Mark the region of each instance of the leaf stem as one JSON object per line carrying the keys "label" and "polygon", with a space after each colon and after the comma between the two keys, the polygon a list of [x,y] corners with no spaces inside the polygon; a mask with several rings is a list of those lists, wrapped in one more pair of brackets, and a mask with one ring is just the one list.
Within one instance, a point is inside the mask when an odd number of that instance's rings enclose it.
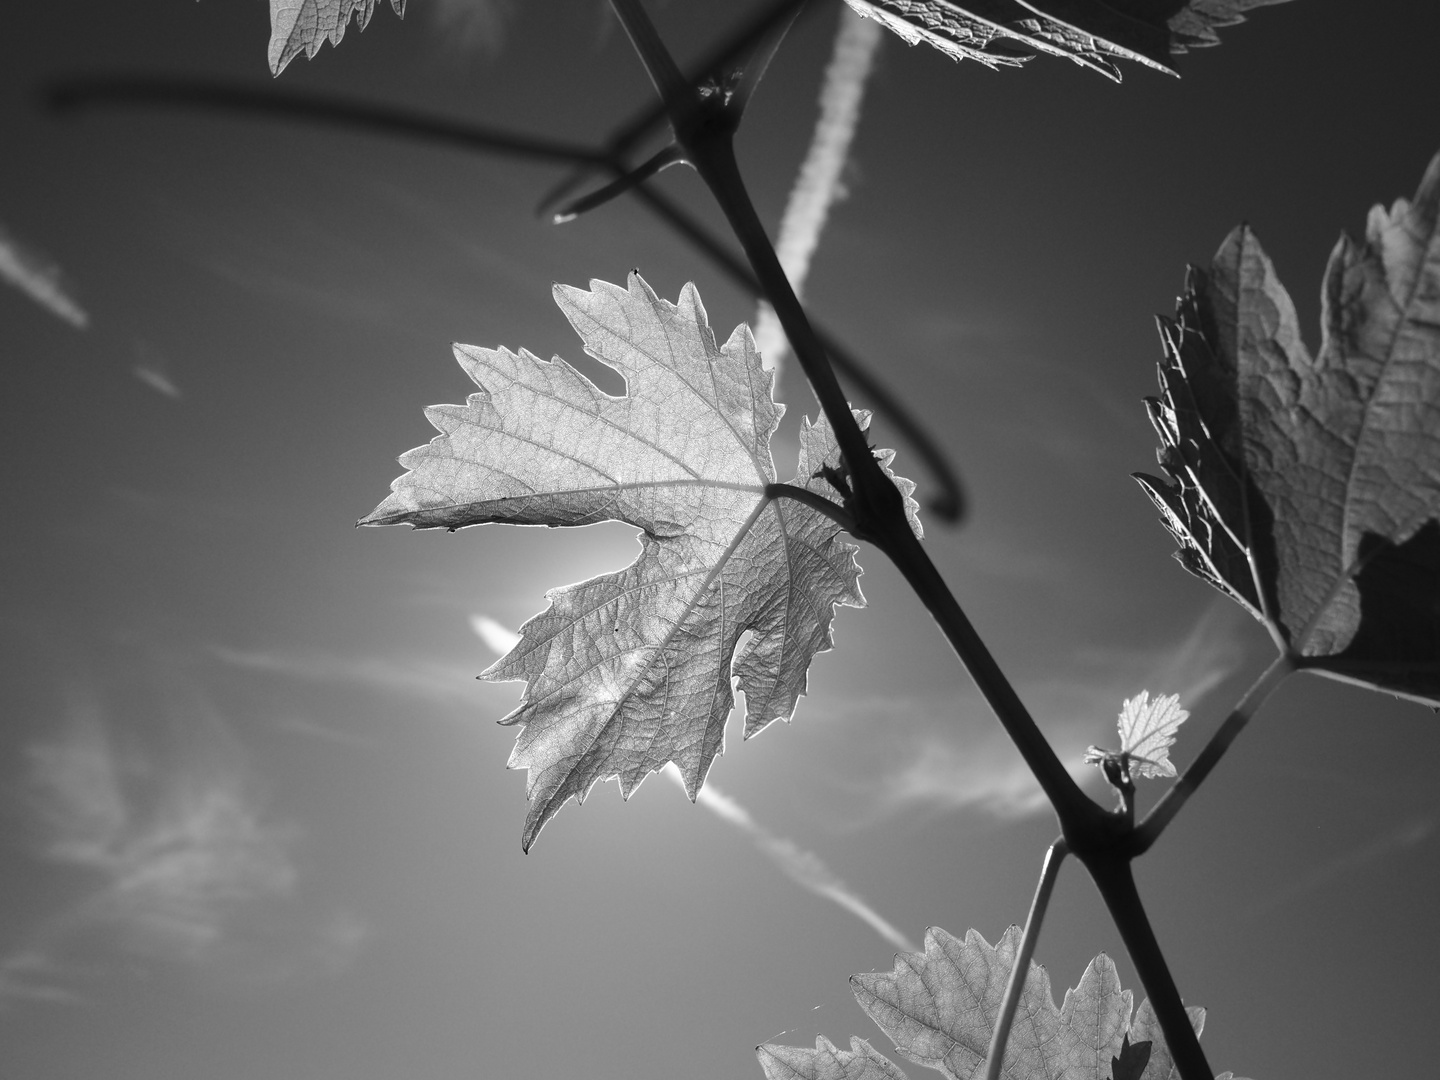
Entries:
{"label": "leaf stem", "polygon": [[555,212],[552,219],[555,224],[563,224],[606,203],[632,189],[658,173],[674,165],[684,163],[683,153],[677,145],[671,143],[664,147],[644,163],[591,193],[565,204]]}
{"label": "leaf stem", "polygon": [[1297,669],[1296,660],[1290,653],[1281,653],[1247,691],[1185,772],[1156,804],[1132,833],[1127,849],[1132,858],[1148,850],[1207,776],[1263,703],[1285,678]]}
{"label": "leaf stem", "polygon": [[801,9],[808,0],[781,0],[772,16],[767,13],[765,30],[756,35],[758,43],[745,65],[734,88],[734,107],[743,114],[789,31],[799,16]]}
{"label": "leaf stem", "polygon": [[639,0],[610,0],[660,98],[673,122],[678,115],[693,110],[698,96],[696,90],[681,72]]}
{"label": "leaf stem", "polygon": [[842,507],[818,494],[807,489],[783,483],[772,483],[765,486],[766,499],[787,498],[801,502],[834,521],[844,530],[853,533],[855,525],[854,520]]}
{"label": "leaf stem", "polygon": [[1034,953],[1044,915],[1062,862],[1070,850],[1063,836],[1054,841],[1046,852],[1040,877],[1005,992],[1000,1013],[988,1048],[984,1080],[999,1080],[1008,1038]]}

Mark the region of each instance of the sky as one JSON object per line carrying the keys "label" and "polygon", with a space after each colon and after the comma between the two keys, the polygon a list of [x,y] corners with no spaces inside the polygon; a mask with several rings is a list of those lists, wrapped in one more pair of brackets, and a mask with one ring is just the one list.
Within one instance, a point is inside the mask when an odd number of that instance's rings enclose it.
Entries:
{"label": "sky", "polygon": [[[873,548],[860,551],[866,609],[842,609],[793,721],[742,743],[737,715],[697,805],[661,775],[623,802],[612,782],[563,809],[523,855],[524,775],[506,770],[520,685],[475,681],[551,588],[623,567],[637,552],[632,529],[355,529],[400,472],[394,457],[433,435],[420,410],[473,390],[451,356],[451,341],[582,358],[549,287],[641,273],[664,298],[694,280],[719,336],[756,315],[754,302],[632,201],[620,200],[558,228],[534,212],[557,168],[280,121],[196,111],[116,108],[60,119],[38,107],[38,90],[64,77],[130,73],[270,84],[264,3],[70,1],[17,6],[0,37],[0,441],[8,458],[0,641],[0,1076],[44,1080],[760,1077],[755,1044],[863,1037],[891,1049],[849,994],[849,974],[880,969],[931,925],[994,939],[1023,918],[1055,820],[921,606]],[[1440,8],[1416,4],[1296,0],[1223,31],[1223,45],[1179,58],[1179,79],[1130,65],[1120,86],[1058,58],[999,73],[881,38],[833,205],[809,259],[806,305],[911,407],[963,476],[971,511],[959,527],[925,519],[930,554],[1067,764],[1108,740],[1125,697],[1176,692],[1191,714],[1172,756],[1183,769],[1271,655],[1264,629],[1173,562],[1171,541],[1128,473],[1153,470],[1155,440],[1140,400],[1155,391],[1155,315],[1171,311],[1188,262],[1204,262],[1242,220],[1266,245],[1315,345],[1323,264],[1341,230],[1360,231],[1369,206],[1412,194],[1440,141]],[[1203,1042],[1212,1065],[1260,1080],[1427,1074],[1437,1010],[1440,725],[1427,708],[1304,675],[1282,686],[1136,873],[1182,995],[1209,1010]],[[645,74],[600,2],[413,0],[403,22],[382,4],[368,28],[289,66],[277,83],[594,144],[650,98]],[[737,147],[762,218],[775,229],[806,152],[840,8],[825,2],[795,27],[754,99]],[[1139,991],[1123,947],[1083,869],[1065,865],[1036,954],[1059,989],[1102,950]],[[671,0],[649,6],[680,57],[695,56],[743,7]],[[810,395],[791,364],[778,389],[789,410],[774,453],[786,476]],[[883,415],[874,430],[924,500],[934,481]],[[672,168],[657,185],[713,224],[719,220],[694,174]]]}

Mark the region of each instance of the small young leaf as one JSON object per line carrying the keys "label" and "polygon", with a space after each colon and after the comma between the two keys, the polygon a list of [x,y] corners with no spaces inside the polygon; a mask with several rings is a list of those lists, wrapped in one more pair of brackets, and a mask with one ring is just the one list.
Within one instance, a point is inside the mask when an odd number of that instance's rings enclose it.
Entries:
{"label": "small young leaf", "polygon": [[1313,359],[1301,339],[1294,307],[1254,235],[1243,225],[1227,238],[1208,271],[1191,268],[1175,321],[1162,319],[1161,399],[1146,400],[1162,445],[1158,457],[1171,482],[1137,474],[1178,543],[1181,564],[1242,604],[1311,669],[1430,703],[1440,703],[1440,375],[1440,160],[1434,157],[1413,200],[1371,210],[1363,244],[1342,235],[1324,275],[1323,344]]}
{"label": "small young leaf", "polygon": [[[924,953],[899,953],[892,971],[855,975],[851,981],[858,1001],[907,1059],[944,1073],[951,1080],[972,1080],[982,1074],[989,1043],[1022,936],[1019,927],[1011,927],[994,948],[972,929],[962,941],[935,927],[927,931]],[[1114,964],[1102,953],[1090,963],[1077,986],[1066,992],[1062,1007],[1055,1006],[1046,969],[1031,963],[1007,1046],[1002,1075],[1007,1080],[1096,1080],[1107,1077],[1127,1035],[1134,1043],[1151,1042],[1151,1055],[1142,1080],[1169,1080],[1172,1062],[1147,999],[1131,1019],[1133,993],[1121,989]],[[1198,1035],[1203,1026],[1204,1010],[1190,1007],[1187,1011]]]}
{"label": "small young leaf", "polygon": [[[311,59],[327,39],[336,47],[340,43],[353,14],[360,30],[364,30],[379,0],[270,0],[271,34],[268,51],[269,64],[273,75],[277,75],[302,51]],[[404,17],[406,0],[389,0],[397,15]]]}
{"label": "small young leaf", "polygon": [[[863,606],[854,551],[832,519],[798,500],[769,498],[765,488],[776,478],[768,444],[784,410],[771,399],[772,374],[763,370],[749,331],[742,325],[718,348],[694,285],[684,286],[677,306],[660,299],[632,272],[627,289],[596,280],[589,291],[556,285],[555,298],[591,354],[626,379],[627,395],[610,398],[558,357],[547,363],[529,353],[456,346],[456,357],[480,389],[464,406],[436,406],[426,414],[442,435],[400,457],[408,471],[362,524],[454,528],[490,522],[561,527],[622,520],[643,530],[640,557],[621,571],[549,592],[551,606],[521,627],[521,642],[481,677],[528,682],[521,704],[503,723],[524,725],[508,764],[528,770],[529,811],[522,842],[527,849],[545,823],[571,797],[581,800],[598,780],[616,776],[627,798],[647,775],[674,761],[693,800],[722,742],[734,675],[746,697],[745,737],[794,712],[813,655],[831,648],[831,622],[836,605]],[[833,503],[834,491],[822,475],[840,464],[839,448],[825,419],[803,423],[796,485]],[[901,490],[917,534],[912,483],[889,474]],[[737,643],[747,631],[754,635],[732,665]],[[876,452],[888,475],[889,451]]]}
{"label": "small young leaf", "polygon": [[[1130,773],[1153,778],[1176,777],[1176,771],[1168,756],[1168,748],[1174,744],[1177,729],[1189,716],[1189,712],[1178,707],[1178,695],[1158,697],[1151,702],[1148,690],[1125,701],[1118,719],[1122,764]],[[1085,756],[1086,763],[1101,764],[1113,754],[1091,745]]]}
{"label": "small young leaf", "polygon": [[955,60],[973,59],[989,67],[1016,66],[1028,59],[1031,50],[1070,59],[1118,81],[1121,73],[1113,61],[1124,58],[1170,73],[1169,57],[1195,47],[1219,44],[1214,28],[1243,22],[1245,11],[1286,0],[960,0],[845,0],[853,9],[884,24],[909,44],[925,41]]}
{"label": "small young leaf", "polygon": [[894,1064],[874,1050],[866,1040],[851,1036],[851,1051],[839,1050],[822,1036],[817,1036],[815,1049],[767,1044],[757,1047],[756,1052],[767,1080],[906,1080],[905,1074]]}

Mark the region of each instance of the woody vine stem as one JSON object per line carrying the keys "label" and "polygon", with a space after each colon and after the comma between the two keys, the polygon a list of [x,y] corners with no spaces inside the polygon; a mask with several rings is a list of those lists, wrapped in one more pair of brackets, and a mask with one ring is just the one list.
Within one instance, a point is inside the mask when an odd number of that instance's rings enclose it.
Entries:
{"label": "woody vine stem", "polygon": [[791,287],[749,197],[732,148],[747,96],[731,96],[723,86],[697,87],[683,76],[639,0],[610,0],[665,106],[677,147],[664,156],[693,166],[726,216],[785,332],[840,446],[847,489],[841,491],[852,534],[879,547],[898,568],[930,612],[1044,790],[1060,822],[1062,837],[1049,853],[990,1050],[987,1076],[997,1077],[1009,1028],[1059,862],[1068,850],[1085,865],[1108,907],[1154,1008],[1168,1046],[1183,1080],[1211,1080],[1212,1072],[1196,1037],[1135,885],[1129,862],[1149,847],[1273,687],[1294,668],[1286,655],[1274,662],[1155,813],[1137,831],[1129,810],[1108,812],[1088,798],[1068,774],[910,528],[899,491],[884,474],[854,418],[828,358]]}

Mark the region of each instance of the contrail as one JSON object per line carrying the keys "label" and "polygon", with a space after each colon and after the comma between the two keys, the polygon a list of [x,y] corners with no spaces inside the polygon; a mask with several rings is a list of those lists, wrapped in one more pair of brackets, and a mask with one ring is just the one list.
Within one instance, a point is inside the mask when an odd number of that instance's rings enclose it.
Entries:
{"label": "contrail", "polygon": [[[872,908],[813,853],[803,850],[791,841],[775,836],[758,823],[742,806],[707,781],[696,796],[696,802],[747,835],[762,852],[785,874],[802,887],[840,906],[862,920],[896,948],[908,952],[918,951],[917,947],[897,928]],[[684,782],[677,768],[671,763],[661,771],[684,790]]]}
{"label": "contrail", "polygon": [[67,290],[61,270],[42,253],[24,246],[0,224],[0,279],[25,293],[50,312],[78,329],[85,329],[89,322],[89,317]]}
{"label": "contrail", "polygon": [[[834,200],[843,196],[842,173],[857,124],[866,83],[883,30],[878,23],[842,7],[840,26],[820,97],[820,113],[810,147],[792,188],[779,231],[776,254],[798,298],[801,294],[812,257]],[[756,316],[754,335],[765,368],[778,371],[789,346],[773,309],[762,301]]]}

